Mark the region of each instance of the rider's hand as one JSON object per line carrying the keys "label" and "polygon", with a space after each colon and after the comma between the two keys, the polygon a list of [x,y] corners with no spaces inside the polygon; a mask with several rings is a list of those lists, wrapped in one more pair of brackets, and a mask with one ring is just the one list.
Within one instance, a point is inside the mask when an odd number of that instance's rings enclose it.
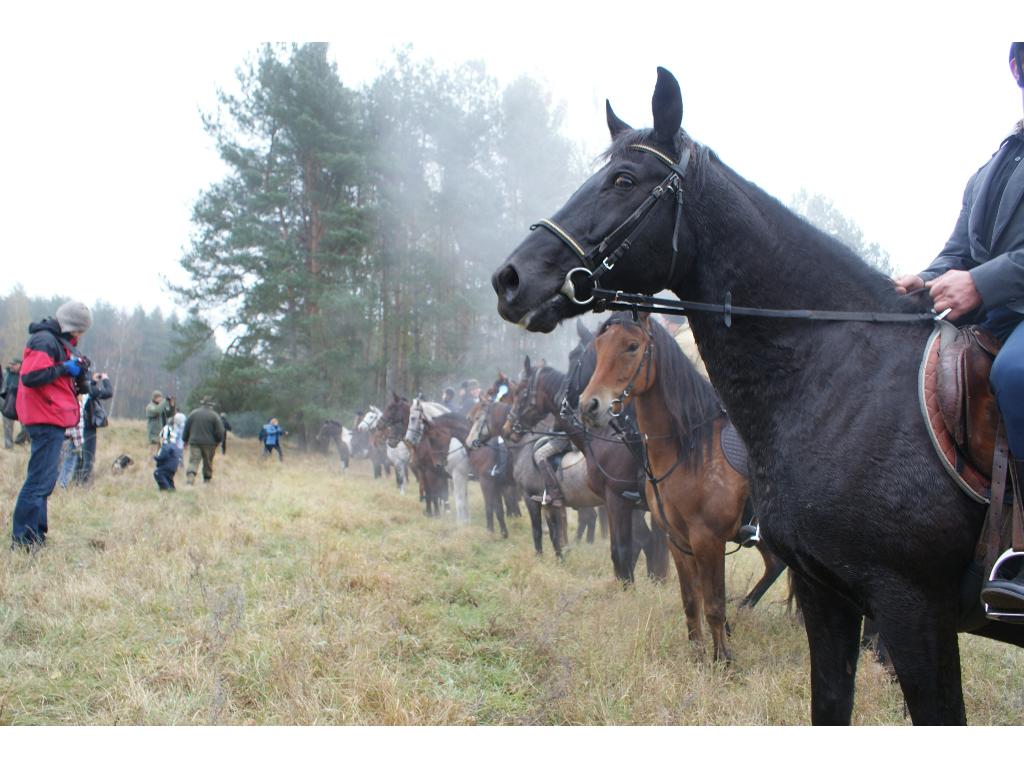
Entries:
{"label": "rider's hand", "polygon": [[64,369],[67,374],[73,377],[80,376],[81,368],[77,359],[75,358],[70,358],[62,363]]}
{"label": "rider's hand", "polygon": [[923,289],[925,284],[922,278],[916,274],[905,274],[894,279],[896,292],[902,295],[917,290]]}
{"label": "rider's hand", "polygon": [[947,319],[951,321],[955,320],[980,306],[982,301],[970,272],[961,270],[950,270],[937,278],[926,283],[934,304],[934,308],[937,313],[950,309]]}

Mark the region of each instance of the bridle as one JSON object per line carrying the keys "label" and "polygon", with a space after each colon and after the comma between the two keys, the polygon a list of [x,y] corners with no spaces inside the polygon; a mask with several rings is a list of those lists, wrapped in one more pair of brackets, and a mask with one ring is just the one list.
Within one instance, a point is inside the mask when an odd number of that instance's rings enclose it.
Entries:
{"label": "bridle", "polygon": [[[634,387],[641,371],[646,371],[644,388],[650,387],[651,363],[655,342],[653,335],[638,322],[637,326],[642,331],[646,339],[644,351],[637,366],[620,395],[610,401],[607,410],[609,416],[616,417],[620,415],[628,399],[632,396]],[[613,325],[625,326],[621,321],[609,320],[606,324],[604,330]]]}
{"label": "bridle", "polygon": [[[692,157],[691,145],[685,146],[677,162],[660,150],[646,144],[629,144],[628,149],[651,154],[668,168],[669,172],[630,215],[597,245],[588,251],[563,227],[550,219],[543,219],[531,226],[531,231],[541,227],[551,232],[572,251],[583,265],[568,270],[558,293],[580,307],[594,304],[594,311],[625,310],[651,312],[673,315],[685,315],[691,312],[702,312],[722,315],[725,326],[731,328],[733,316],[822,321],[844,321],[882,323],[906,323],[933,322],[943,319],[949,311],[919,313],[801,309],[773,309],[732,305],[731,292],[726,291],[723,304],[666,299],[599,288],[599,279],[612,270],[618,261],[629,252],[637,235],[660,200],[667,196],[675,196],[675,218],[672,239],[672,258],[665,287],[672,288],[679,258],[679,236],[683,220],[683,185]],[[681,141],[687,142],[686,134],[680,133]]]}
{"label": "bridle", "polygon": [[530,428],[522,423],[527,418],[527,414],[538,417],[533,422],[540,421],[541,409],[535,401],[541,372],[544,368],[536,368],[531,374],[527,381],[527,391],[523,397],[516,397],[509,415],[512,432],[519,435],[526,434]]}
{"label": "bridle", "polygon": [[541,227],[552,233],[571,249],[583,265],[570,269],[566,274],[560,293],[577,305],[586,306],[594,301],[594,291],[600,277],[612,270],[618,261],[630,251],[636,237],[662,198],[675,197],[675,221],[672,239],[672,260],[666,285],[671,285],[674,279],[678,258],[678,237],[683,218],[683,197],[682,186],[691,160],[691,148],[687,144],[677,162],[660,150],[646,144],[629,144],[628,149],[651,154],[668,167],[669,172],[627,218],[599,243],[588,251],[563,227],[550,219],[542,219],[530,227],[531,231]]}
{"label": "bridle", "polygon": [[[479,427],[476,431],[476,436],[471,442],[472,448],[479,448],[485,446],[493,437],[489,426],[491,411],[496,402],[492,400],[488,400],[483,403],[474,422],[474,429],[478,423]],[[487,436],[484,438],[485,430]]]}

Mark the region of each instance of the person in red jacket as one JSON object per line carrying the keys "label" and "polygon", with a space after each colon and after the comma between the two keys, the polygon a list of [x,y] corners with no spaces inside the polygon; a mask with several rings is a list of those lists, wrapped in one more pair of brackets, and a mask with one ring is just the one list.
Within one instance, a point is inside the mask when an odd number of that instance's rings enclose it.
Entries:
{"label": "person in red jacket", "polygon": [[26,479],[18,496],[13,515],[12,547],[32,548],[44,545],[48,529],[47,516],[47,502],[56,484],[60,454],[66,429],[77,425],[80,416],[78,392],[87,392],[88,360],[76,353],[77,341],[92,324],[91,310],[82,302],[70,301],[58,308],[55,316],[29,325],[30,336],[23,354],[17,398],[18,417],[31,437],[31,450]]}

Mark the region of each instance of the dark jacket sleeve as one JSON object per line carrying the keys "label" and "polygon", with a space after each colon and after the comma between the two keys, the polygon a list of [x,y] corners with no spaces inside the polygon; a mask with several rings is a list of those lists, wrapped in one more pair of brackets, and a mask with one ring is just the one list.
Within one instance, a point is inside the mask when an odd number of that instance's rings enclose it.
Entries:
{"label": "dark jacket sleeve", "polygon": [[67,373],[62,364],[54,364],[54,358],[46,352],[41,350],[26,350],[23,361],[21,376],[21,383],[30,388],[35,388],[47,385]]}
{"label": "dark jacket sleeve", "polygon": [[186,421],[185,426],[183,431],[182,440],[183,443],[188,443],[190,439],[190,435],[192,423],[191,416]]}
{"label": "dark jacket sleeve", "polygon": [[90,382],[88,391],[91,397],[100,400],[112,398],[113,390],[112,385],[109,379],[102,379],[97,382]]}
{"label": "dark jacket sleeve", "polygon": [[977,172],[968,182],[964,193],[961,211],[953,231],[944,248],[927,268],[918,275],[927,282],[952,269],[961,270],[970,270],[978,264],[972,259],[968,230],[968,224],[974,185],[977,177]]}

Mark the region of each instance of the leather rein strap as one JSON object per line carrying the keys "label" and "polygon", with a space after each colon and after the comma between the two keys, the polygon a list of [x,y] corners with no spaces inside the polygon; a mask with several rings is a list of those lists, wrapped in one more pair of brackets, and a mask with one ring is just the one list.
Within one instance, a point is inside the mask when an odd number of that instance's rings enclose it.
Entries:
{"label": "leather rein strap", "polygon": [[[722,304],[661,299],[650,296],[599,289],[598,282],[632,247],[635,238],[660,200],[667,195],[675,197],[675,219],[672,240],[672,259],[666,286],[671,286],[674,280],[678,259],[678,242],[684,202],[682,187],[691,159],[691,146],[685,146],[677,163],[660,150],[645,144],[632,144],[628,148],[652,155],[669,169],[669,173],[628,217],[597,245],[588,251],[562,226],[550,219],[542,219],[530,227],[531,231],[540,228],[546,229],[572,250],[582,265],[567,271],[560,293],[577,305],[584,306],[594,303],[593,311],[616,310],[641,311],[672,315],[684,315],[691,311],[722,314],[726,327],[731,327],[733,316],[820,321],[847,321],[881,323],[906,323],[933,322],[944,317],[946,313],[900,313],[794,309],[788,310],[733,306],[728,291]],[[614,243],[620,240],[619,244],[609,253]]]}

